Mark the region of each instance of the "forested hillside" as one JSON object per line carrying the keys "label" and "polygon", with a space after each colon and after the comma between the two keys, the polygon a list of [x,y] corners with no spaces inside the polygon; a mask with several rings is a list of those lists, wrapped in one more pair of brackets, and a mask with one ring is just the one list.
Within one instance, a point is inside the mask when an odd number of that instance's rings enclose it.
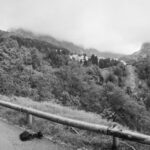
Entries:
{"label": "forested hillside", "polygon": [[132,93],[131,87],[126,87],[126,80],[128,75],[126,65],[125,65],[119,61],[111,59],[104,59],[98,60],[97,56],[93,55],[87,60],[81,62],[70,59],[70,54],[69,49],[67,49],[53,45],[48,42],[37,40],[39,39],[27,38],[17,35],[13,35],[8,32],[0,32],[0,94],[11,96],[10,95],[29,97],[38,102],[49,101],[73,108],[96,113],[109,120],[118,122],[133,129],[143,132],[149,132],[150,123],[149,106],[149,101],[148,96],[145,101],[141,100],[138,94]]}
{"label": "forested hillside", "polygon": [[45,35],[34,33],[30,31],[22,29],[13,29],[15,30],[10,30],[12,31],[8,34],[15,35],[28,38],[35,39],[36,39],[40,41],[44,41],[52,44],[58,47],[64,48],[69,50],[71,53],[80,54],[86,53],[89,56],[93,54],[94,54],[101,57],[110,58],[119,58],[124,56],[123,54],[108,52],[100,51],[96,49],[90,48],[86,49],[88,48],[83,48],[83,47],[70,42],[61,40],[57,40],[57,39],[49,35]]}

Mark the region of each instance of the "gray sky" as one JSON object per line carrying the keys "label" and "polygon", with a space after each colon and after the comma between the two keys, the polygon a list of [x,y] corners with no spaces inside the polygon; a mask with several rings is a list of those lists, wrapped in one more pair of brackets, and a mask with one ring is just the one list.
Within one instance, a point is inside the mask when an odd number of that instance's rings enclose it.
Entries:
{"label": "gray sky", "polygon": [[59,39],[64,40],[70,41],[85,47],[92,47],[98,49],[102,51],[110,51],[129,54],[140,49],[141,44],[144,42],[150,42],[150,0],[0,0],[0,29],[5,30],[12,28],[23,28],[31,30],[40,33],[49,34]]}

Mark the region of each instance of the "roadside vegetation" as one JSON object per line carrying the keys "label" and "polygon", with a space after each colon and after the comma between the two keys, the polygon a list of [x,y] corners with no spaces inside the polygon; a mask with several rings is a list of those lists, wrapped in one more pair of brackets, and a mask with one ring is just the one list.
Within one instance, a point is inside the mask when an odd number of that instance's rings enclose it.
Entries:
{"label": "roadside vegetation", "polygon": [[[2,107],[0,107],[0,117],[5,119],[11,123],[21,126],[24,128],[29,129],[35,131],[35,132],[40,130],[41,131],[53,142],[64,144],[68,146],[70,146],[75,149],[85,149],[92,150],[107,149],[111,149],[112,145],[112,137],[106,135],[98,134],[90,132],[59,124],[35,117],[33,117],[33,121],[32,126],[28,124],[27,120],[26,119],[26,114],[22,113],[18,113],[18,111]],[[94,113],[88,112],[86,112],[82,110],[70,109],[70,108],[49,102],[36,102],[28,98],[12,96],[13,97],[9,97],[1,95],[0,96],[1,100],[28,107],[35,108],[35,109],[47,112],[74,119],[97,124],[105,125],[109,127],[112,127],[116,122],[109,121],[105,119],[102,119],[101,116]],[[134,147],[135,148],[139,148],[142,150],[147,149],[150,147],[148,146],[139,144],[132,142],[119,140],[119,144],[117,148],[122,149],[130,150],[130,146]],[[118,127],[123,129],[124,127],[118,124]]]}
{"label": "roadside vegetation", "polygon": [[[31,129],[34,131],[38,131],[40,130],[46,135],[54,142],[58,142],[64,144],[66,144],[72,146],[77,149],[78,148],[82,148],[84,147],[90,149],[99,149],[99,147],[103,148],[107,148],[111,147],[111,143],[112,139],[111,137],[89,132],[87,131],[81,130],[71,127],[59,124],[35,117],[33,117],[33,122],[32,126],[29,125],[26,120],[26,114],[23,113],[19,113],[16,111],[2,107],[0,107],[0,116],[15,124],[22,126],[25,128]],[[82,110],[79,110],[73,109],[63,106],[49,102],[36,102],[28,98],[18,97],[12,96],[14,97],[9,97],[1,95],[0,98],[2,100],[23,106],[34,108],[38,110],[40,110],[65,117],[69,118],[83,121],[96,124],[100,124],[108,126],[112,127],[111,126],[116,123],[101,118],[99,115],[90,112],[86,112]]]}

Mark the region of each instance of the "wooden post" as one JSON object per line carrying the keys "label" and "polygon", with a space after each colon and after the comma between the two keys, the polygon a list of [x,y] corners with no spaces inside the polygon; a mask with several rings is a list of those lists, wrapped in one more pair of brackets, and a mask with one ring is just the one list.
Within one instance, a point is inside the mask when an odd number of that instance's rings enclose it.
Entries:
{"label": "wooden post", "polygon": [[27,123],[31,126],[32,126],[32,115],[27,113],[26,116]]}
{"label": "wooden post", "polygon": [[117,138],[113,136],[112,139],[113,137],[112,141],[113,139],[112,143],[113,141],[112,146],[112,150],[117,150],[118,148],[118,142]]}

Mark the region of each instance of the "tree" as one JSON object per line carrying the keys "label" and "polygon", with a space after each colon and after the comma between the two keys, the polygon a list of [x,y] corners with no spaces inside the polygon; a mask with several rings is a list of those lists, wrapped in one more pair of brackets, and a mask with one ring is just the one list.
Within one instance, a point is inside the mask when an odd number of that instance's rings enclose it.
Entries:
{"label": "tree", "polygon": [[31,50],[32,64],[33,69],[35,69],[35,70],[41,67],[41,63],[42,59],[40,55],[40,54],[36,48],[32,48]]}
{"label": "tree", "polygon": [[148,111],[150,108],[150,94],[147,94],[147,95],[144,101],[145,105]]}
{"label": "tree", "polygon": [[86,66],[88,65],[88,61],[86,59],[86,54],[83,54],[84,58],[83,59],[83,65]]}
{"label": "tree", "polygon": [[98,60],[97,56],[96,56],[93,54],[92,53],[90,60],[92,64],[97,65],[98,65]]}
{"label": "tree", "polygon": [[88,67],[87,68],[87,74],[90,75],[90,78],[95,81],[96,84],[102,85],[104,81],[104,79],[101,73],[101,71],[98,66],[93,65]]}
{"label": "tree", "polygon": [[[137,120],[141,119],[142,118],[142,114],[145,112],[145,108],[137,103],[138,102],[133,100],[135,99],[132,99],[122,90],[118,87],[117,87],[111,83],[112,84],[108,83],[105,88],[107,97],[107,101],[112,111],[116,113],[118,119],[117,121],[122,124],[125,125],[126,125],[134,129],[136,129],[138,125],[139,127],[139,121],[137,125]],[[142,126],[141,124],[140,126]]]}
{"label": "tree", "polygon": [[106,81],[106,84],[108,82],[117,83],[117,78],[115,77],[116,76],[111,73],[109,73],[109,74],[105,81]]}

